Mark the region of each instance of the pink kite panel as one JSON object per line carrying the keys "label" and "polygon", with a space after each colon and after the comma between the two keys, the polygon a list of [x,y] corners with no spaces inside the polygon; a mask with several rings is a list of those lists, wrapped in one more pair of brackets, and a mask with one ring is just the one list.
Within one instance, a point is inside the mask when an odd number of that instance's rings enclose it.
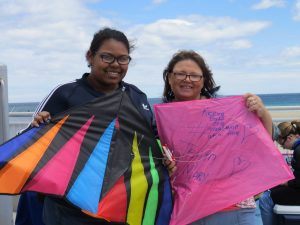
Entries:
{"label": "pink kite panel", "polygon": [[236,96],[224,98],[181,102],[154,105],[154,109],[157,123],[158,131],[162,144],[166,144],[172,151],[178,168],[172,178],[175,194],[174,207],[170,224],[187,224],[231,206],[265,190],[294,178],[292,173],[266,130],[257,116],[246,108],[245,101],[242,96]]}
{"label": "pink kite panel", "polygon": [[93,115],[80,130],[63,146],[60,150],[41,170],[24,188],[24,190],[37,191],[48,193],[51,193],[62,196],[64,194],[73,171],[80,151],[81,145],[85,135],[94,117]]}

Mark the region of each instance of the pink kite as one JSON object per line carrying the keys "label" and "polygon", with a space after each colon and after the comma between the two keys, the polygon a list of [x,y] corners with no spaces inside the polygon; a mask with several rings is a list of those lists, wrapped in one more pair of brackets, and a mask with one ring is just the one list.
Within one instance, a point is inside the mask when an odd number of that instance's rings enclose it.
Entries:
{"label": "pink kite", "polygon": [[269,135],[256,114],[249,112],[246,107],[244,98],[239,96],[216,99],[200,100],[153,105],[157,123],[158,131],[162,144],[166,144],[173,152],[173,156],[176,161],[177,170],[172,178],[175,191],[174,207],[170,224],[187,224],[231,206],[272,187],[295,178]]}

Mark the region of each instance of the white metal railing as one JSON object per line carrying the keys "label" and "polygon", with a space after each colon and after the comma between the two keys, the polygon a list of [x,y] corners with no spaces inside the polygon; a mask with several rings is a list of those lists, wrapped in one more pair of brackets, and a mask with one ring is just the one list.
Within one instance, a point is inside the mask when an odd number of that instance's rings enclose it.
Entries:
{"label": "white metal railing", "polygon": [[20,112],[21,113],[15,112],[13,113],[9,113],[9,138],[12,138],[22,130],[28,127],[29,123],[32,121],[32,117],[33,113],[31,112],[32,113],[24,112],[26,113]]}
{"label": "white metal railing", "polygon": [[9,116],[12,117],[32,117],[33,113],[34,112],[9,112]]}
{"label": "white metal railing", "polygon": [[[4,65],[0,64],[0,144],[5,141],[9,138],[9,134],[8,109],[8,96],[7,73],[7,69],[6,65]],[[10,196],[1,195],[0,198],[0,224],[11,225],[13,224],[13,198]]]}

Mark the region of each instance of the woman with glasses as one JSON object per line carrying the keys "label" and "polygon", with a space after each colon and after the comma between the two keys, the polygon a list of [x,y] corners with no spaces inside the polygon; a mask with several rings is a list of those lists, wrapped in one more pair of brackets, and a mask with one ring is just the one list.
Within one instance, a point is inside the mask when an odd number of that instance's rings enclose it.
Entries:
{"label": "woman with glasses", "polygon": [[262,219],[264,225],[277,225],[276,215],[273,212],[273,208],[275,204],[286,205],[300,205],[300,121],[293,121],[291,122],[283,122],[278,125],[279,131],[280,129],[280,134],[277,140],[278,142],[283,148],[293,150],[293,157],[291,161],[291,164],[295,178],[281,185],[275,187],[263,193],[263,194],[260,198],[259,203]]}
{"label": "woman with glasses", "polygon": [[[123,79],[126,75],[131,58],[129,54],[133,48],[124,34],[117,30],[106,28],[95,33],[89,49],[86,54],[86,58],[90,71],[86,73],[79,79],[59,86],[52,91],[41,103],[37,109],[32,125],[36,126],[47,121],[52,116],[69,109],[72,107],[81,105],[101,96],[121,89],[127,92],[133,103],[136,108],[148,123],[149,126],[152,126],[153,118],[152,112],[146,96],[143,92],[133,85],[123,82]],[[46,196],[44,200],[43,211],[43,220],[46,225],[63,225],[118,224],[123,224],[106,221],[89,216],[73,206],[64,199],[51,196]],[[32,225],[31,220],[25,220],[17,215],[17,225]],[[18,213],[24,209],[30,211],[30,200],[25,203],[21,201]],[[167,219],[171,212],[165,211],[168,215],[165,216]],[[41,214],[34,214],[35,217],[41,217]],[[21,207],[27,205],[29,208],[25,209]],[[41,225],[42,222],[33,224],[36,225]],[[23,194],[24,197],[29,194]],[[165,190],[159,190],[162,192]]]}
{"label": "woman with glasses", "polygon": [[[200,55],[193,51],[179,51],[171,59],[163,73],[164,85],[163,98],[166,103],[170,102],[207,99],[212,98],[216,96],[216,91],[220,88],[215,85],[212,73],[208,66]],[[224,210],[199,220],[191,224],[212,225],[217,225],[221,224],[228,225],[253,225],[255,222],[255,209],[256,205],[253,197],[243,201]],[[257,114],[270,134],[272,133],[272,120],[269,113],[258,96],[251,94],[244,94],[248,110]],[[170,161],[166,160],[164,164],[169,165]],[[176,170],[176,166],[174,164],[172,173]]]}

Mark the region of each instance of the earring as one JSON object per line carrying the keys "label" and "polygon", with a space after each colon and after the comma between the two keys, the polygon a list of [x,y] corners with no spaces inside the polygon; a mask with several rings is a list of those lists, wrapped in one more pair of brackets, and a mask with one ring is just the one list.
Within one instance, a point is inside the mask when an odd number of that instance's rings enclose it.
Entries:
{"label": "earring", "polygon": [[172,90],[170,89],[168,92],[168,94],[169,98],[173,98],[174,96],[174,94]]}

